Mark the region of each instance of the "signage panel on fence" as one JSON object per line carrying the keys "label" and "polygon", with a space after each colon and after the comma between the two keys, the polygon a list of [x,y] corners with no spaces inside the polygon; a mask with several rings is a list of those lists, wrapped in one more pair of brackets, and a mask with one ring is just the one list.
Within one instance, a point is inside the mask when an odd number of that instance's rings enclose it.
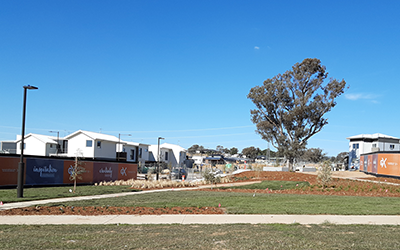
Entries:
{"label": "signage panel on fence", "polygon": [[17,185],[18,173],[18,164],[20,159],[18,158],[13,158],[9,157],[5,158],[6,157],[0,157],[0,185]]}
{"label": "signage panel on fence", "polygon": [[137,164],[127,164],[121,163],[119,164],[118,165],[118,180],[122,180],[137,179]]}
{"label": "signage panel on fence", "polygon": [[63,169],[64,167],[63,160],[47,159],[31,158],[26,159],[26,179],[25,184],[31,185],[50,184],[63,184]]}
{"label": "signage panel on fence", "polygon": [[364,166],[364,157],[366,156],[360,156],[360,164],[359,168],[360,166],[360,171],[366,171],[366,168]]}
{"label": "signage panel on fence", "polygon": [[[93,162],[82,161],[80,166],[84,168],[84,172],[79,175],[82,178],[77,178],[77,183],[93,183]],[[63,182],[66,184],[72,184],[74,181],[70,179],[71,174],[73,174],[74,169],[75,161],[69,160],[65,160],[64,163],[64,175]]]}
{"label": "signage panel on fence", "polygon": [[102,162],[94,162],[93,165],[93,182],[108,181],[113,181],[117,180],[118,176],[118,164],[116,163]]}
{"label": "signage panel on fence", "polygon": [[399,176],[400,174],[400,164],[399,160],[400,160],[399,154],[378,154],[377,171],[378,174],[387,175]]}
{"label": "signage panel on fence", "polygon": [[373,154],[372,157],[372,173],[377,174],[378,158],[378,154]]}
{"label": "signage panel on fence", "polygon": [[367,158],[367,171],[371,173],[372,171],[372,155],[368,155]]}

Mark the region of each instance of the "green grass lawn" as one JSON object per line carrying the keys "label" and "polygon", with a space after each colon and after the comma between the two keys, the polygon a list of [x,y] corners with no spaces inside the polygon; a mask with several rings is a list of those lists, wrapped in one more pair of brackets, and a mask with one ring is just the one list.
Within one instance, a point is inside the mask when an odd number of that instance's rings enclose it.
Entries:
{"label": "green grass lawn", "polygon": [[75,194],[68,191],[74,187],[69,186],[55,187],[27,188],[24,188],[24,193],[23,198],[17,198],[17,189],[0,189],[0,200],[4,203],[17,202],[24,201],[39,200],[55,198],[95,195],[114,193],[129,192],[133,192],[138,190],[133,190],[126,186],[95,186],[92,185],[88,186],[78,186]]}
{"label": "green grass lawn", "polygon": [[330,214],[353,215],[395,215],[400,214],[400,199],[389,197],[363,197],[341,196],[278,194],[256,193],[254,197],[252,193],[224,192],[196,191],[164,191],[166,192],[146,193],[141,193],[127,196],[92,200],[64,202],[63,205],[70,206],[117,206],[138,207],[142,206],[147,207],[172,207],[176,206],[187,207],[215,207],[219,204],[231,214]]}
{"label": "green grass lawn", "polygon": [[7,249],[397,249],[399,245],[400,233],[400,227],[396,226],[348,225],[333,225],[329,224],[315,225],[304,225],[294,224],[290,225],[278,224],[253,225],[248,224],[232,224],[228,225],[79,225],[62,225],[18,226],[0,225],[0,249]]}

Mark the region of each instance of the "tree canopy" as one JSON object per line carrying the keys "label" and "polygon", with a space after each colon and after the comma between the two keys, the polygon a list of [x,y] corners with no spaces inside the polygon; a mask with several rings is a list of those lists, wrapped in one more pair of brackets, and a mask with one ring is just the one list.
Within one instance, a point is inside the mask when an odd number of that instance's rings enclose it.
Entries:
{"label": "tree canopy", "polygon": [[242,154],[251,159],[253,159],[257,157],[257,156],[261,154],[261,150],[258,148],[256,148],[253,146],[245,148],[242,149]]}
{"label": "tree canopy", "polygon": [[256,109],[251,110],[251,116],[252,122],[256,124],[257,128],[256,132],[265,140],[269,141],[275,148],[289,160],[292,160],[297,157],[299,152],[305,149],[308,139],[320,131],[329,121],[323,116],[332,109],[336,104],[336,98],[340,96],[344,91],[347,83],[343,80],[339,81],[335,79],[331,78],[327,81],[328,75],[325,66],[321,65],[320,59],[305,59],[300,63],[296,63],[291,70],[264,81],[263,85],[254,87],[250,91],[247,97],[255,104]]}
{"label": "tree canopy", "polygon": [[323,153],[323,150],[319,148],[310,148],[306,150],[305,150],[302,156],[302,159],[309,162],[314,163],[318,163],[323,161],[326,154],[327,153]]}
{"label": "tree canopy", "polygon": [[204,147],[197,144],[196,144],[192,145],[192,146],[188,148],[188,152],[192,154],[194,154],[198,151],[203,151],[204,149]]}

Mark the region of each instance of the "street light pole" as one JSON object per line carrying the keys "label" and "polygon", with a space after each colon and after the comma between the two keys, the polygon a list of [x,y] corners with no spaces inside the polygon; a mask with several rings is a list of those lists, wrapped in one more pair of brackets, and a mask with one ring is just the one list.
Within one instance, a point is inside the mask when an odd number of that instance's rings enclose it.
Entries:
{"label": "street light pole", "polygon": [[157,153],[158,157],[158,162],[156,176],[156,180],[159,180],[159,176],[160,162],[160,140],[164,140],[166,138],[158,137],[158,155]]}
{"label": "street light pole", "polygon": [[21,142],[21,146],[20,161],[18,165],[18,172],[17,193],[17,198],[23,198],[23,194],[24,176],[24,168],[25,170],[24,161],[24,156],[23,154],[24,150],[24,146],[25,126],[26,104],[27,89],[37,89],[39,88],[33,86],[27,85],[28,86],[23,86],[24,90],[23,107],[22,123]]}

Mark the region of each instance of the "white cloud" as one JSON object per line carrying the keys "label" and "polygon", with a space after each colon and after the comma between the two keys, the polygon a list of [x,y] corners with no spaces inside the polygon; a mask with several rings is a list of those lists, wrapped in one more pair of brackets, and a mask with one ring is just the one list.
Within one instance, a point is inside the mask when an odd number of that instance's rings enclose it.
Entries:
{"label": "white cloud", "polygon": [[378,96],[372,94],[358,93],[356,94],[345,94],[345,98],[351,100],[367,99],[371,100],[369,99],[374,99]]}
{"label": "white cloud", "polygon": [[261,49],[257,46],[255,46],[254,49],[258,50]]}

